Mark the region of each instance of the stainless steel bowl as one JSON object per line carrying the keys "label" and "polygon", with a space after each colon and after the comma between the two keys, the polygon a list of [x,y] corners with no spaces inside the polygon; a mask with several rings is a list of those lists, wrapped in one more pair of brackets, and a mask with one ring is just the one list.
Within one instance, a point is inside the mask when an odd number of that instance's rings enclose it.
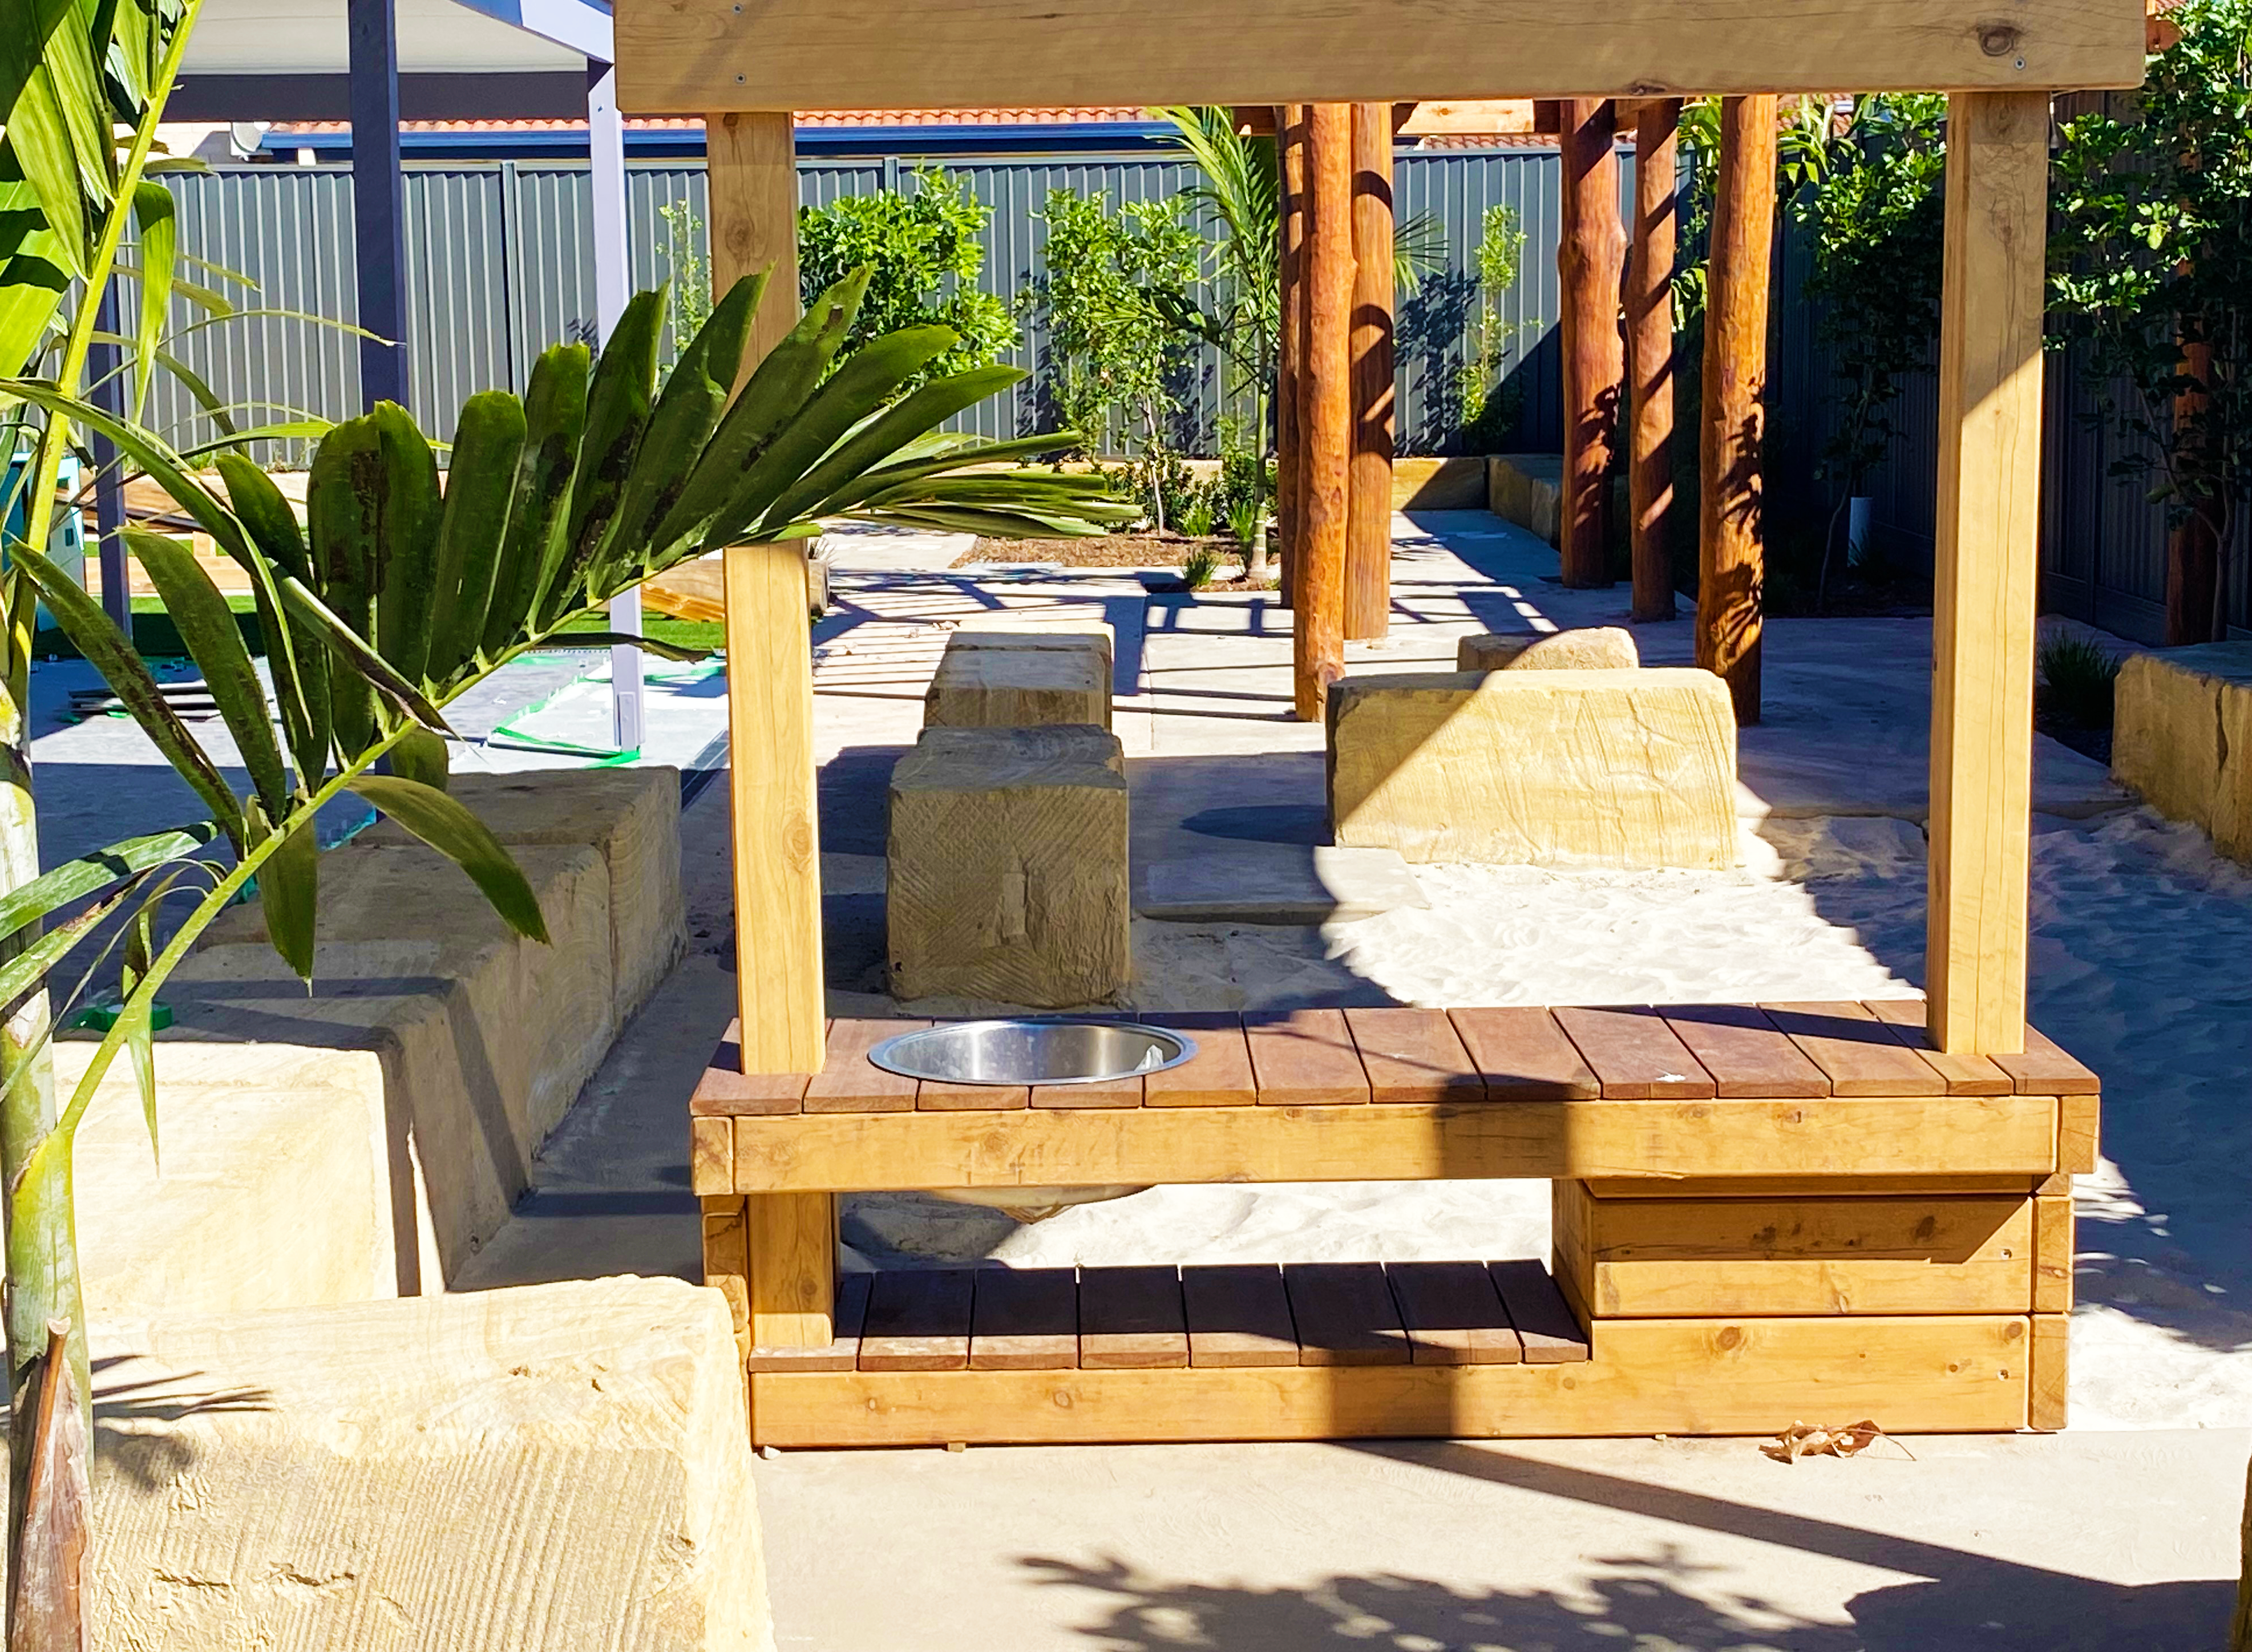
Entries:
{"label": "stainless steel bowl", "polygon": [[1196,1044],[1184,1034],[1142,1024],[1059,1017],[1028,1017],[939,1024],[884,1040],[869,1052],[868,1059],[882,1069],[907,1077],[949,1083],[1004,1086],[1104,1082],[1171,1068],[1195,1056]]}

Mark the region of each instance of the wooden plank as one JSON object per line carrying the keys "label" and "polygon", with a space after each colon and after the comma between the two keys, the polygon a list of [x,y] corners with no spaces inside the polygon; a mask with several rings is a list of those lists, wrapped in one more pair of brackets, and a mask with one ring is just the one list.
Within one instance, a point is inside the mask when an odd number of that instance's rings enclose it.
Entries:
{"label": "wooden plank", "polygon": [[943,1083],[927,1079],[919,1083],[916,1100],[917,1111],[980,1113],[1020,1111],[1030,1107],[1029,1086]]}
{"label": "wooden plank", "polygon": [[1740,725],[1760,721],[1764,538],[1763,474],[1769,322],[1778,135],[1776,99],[1769,94],[1725,98],[1720,111],[1709,244],[1699,433],[1699,597],[1693,617],[1696,663],[1727,682]]}
{"label": "wooden plank", "polygon": [[1998,1094],[2010,1093],[2013,1087],[2008,1076],[1991,1058],[1976,1054],[1955,1054],[1937,1050],[1927,1037],[1925,1003],[1922,999],[1866,1000],[1863,1005],[1896,1039],[1915,1051],[1940,1073],[1948,1094]]}
{"label": "wooden plank", "polygon": [[745,1072],[740,1038],[741,1022],[732,1021],[691,1097],[690,1112],[692,1118],[796,1114],[802,1108],[802,1099],[809,1081],[808,1072]]}
{"label": "wooden plank", "polygon": [[1670,518],[1673,491],[1671,448],[1674,422],[1676,337],[1672,287],[1678,237],[1678,129],[1682,101],[1652,97],[1635,104],[1637,193],[1624,298],[1628,355],[1627,380],[1630,419],[1628,448],[1632,579],[1632,618],[1637,622],[1672,621],[1677,615]]}
{"label": "wooden plank", "polygon": [[1655,1010],[1638,1007],[1558,1008],[1555,1019],[1598,1079],[1605,1100],[1682,1100],[1713,1097],[1715,1083]]}
{"label": "wooden plank", "polygon": [[1244,0],[1224,8],[1168,0],[1122,8],[1095,0],[1060,0],[1032,13],[963,0],[928,0],[902,30],[898,10],[873,0],[769,0],[736,13],[732,0],[632,0],[617,7],[615,33],[621,108],[638,115],[733,109],[1250,104],[1383,101],[1410,87],[1428,101],[1797,91],[1847,84],[1873,90],[2133,87],[2143,75],[2143,12],[2129,0],[2058,0],[2001,14],[1967,0],[1866,0],[1848,12],[1812,17],[1789,0],[1623,0],[1601,8],[1564,8],[1524,0],[1417,10],[1409,27],[1385,0]]}
{"label": "wooden plank", "polygon": [[1350,109],[1343,102],[1318,102],[1309,105],[1306,150],[1306,346],[1300,381],[1303,459],[1297,543],[1292,547],[1296,599],[1292,618],[1294,711],[1302,722],[1321,722],[1330,685],[1344,675],[1344,580],[1348,520],[1351,428],[1349,336],[1353,275],[1352,236]]}
{"label": "wooden plank", "polygon": [[1273,1264],[1185,1267],[1180,1270],[1192,1366],[1224,1369],[1296,1365],[1298,1345],[1281,1269]]}
{"label": "wooden plank", "polygon": [[2032,1308],[2035,1313],[2070,1313],[2075,1299],[2075,1211],[2069,1193],[2060,1196],[2039,1197],[2031,1201],[2033,1211],[2033,1275]]}
{"label": "wooden plank", "polygon": [[968,1365],[975,1272],[968,1269],[905,1269],[879,1271],[873,1279],[858,1356],[860,1371],[962,1371]]}
{"label": "wooden plank", "polygon": [[1079,1353],[1076,1273],[1070,1267],[1025,1269],[990,1265],[976,1269],[968,1364],[971,1370],[1053,1370],[1076,1367]]}
{"label": "wooden plank", "polygon": [[1249,1051],[1240,1017],[1233,1012],[1169,1013],[1150,1018],[1153,1024],[1189,1034],[1196,1042],[1199,1052],[1182,1066],[1147,1075],[1143,1079],[1145,1105],[1151,1107],[1226,1107],[1255,1105],[1257,1097]]}
{"label": "wooden plank", "polygon": [[1333,1008],[1248,1013],[1243,1019],[1260,1104],[1270,1107],[1333,1106],[1368,1102],[1369,1084],[1343,1012]]}
{"label": "wooden plank", "polygon": [[1135,1371],[782,1374],[752,1376],[754,1441],[787,1447],[928,1445],[958,1441],[1041,1444],[1224,1440],[1325,1440],[1379,1437],[1521,1438],[1644,1434],[1768,1435],[1810,1416],[1877,1419],[1895,1433],[2009,1431],[2026,1422],[2028,1317],[1923,1315],[1893,1318],[1604,1322],[1595,1326],[1592,1361],[1553,1364],[1414,1365]]}
{"label": "wooden plank", "polygon": [[722,553],[727,605],[729,775],[741,1067],[745,1072],[816,1073],[824,1063],[825,1018],[809,624],[803,548],[790,544],[730,546]]}
{"label": "wooden plank", "polygon": [[2100,1103],[2095,1095],[2070,1095],[2058,1098],[2059,1133],[2057,1160],[2059,1171],[2067,1175],[2093,1173],[2097,1167],[2100,1142]]}
{"label": "wooden plank", "polygon": [[2040,1031],[2028,1025],[2024,1031],[2022,1052],[1995,1054],[1994,1064],[2009,1077],[2017,1093],[2076,1096],[2098,1094],[2101,1087],[2099,1077]]}
{"label": "wooden plank", "polygon": [[1933,687],[1926,982],[1931,1041],[1950,1053],[2002,1055],[2021,1049],[2026,1019],[2033,674],[2040,510],[2043,330],[2049,101],[2042,92],[2018,91],[1951,97],[1941,326],[1938,496],[1933,631]]}
{"label": "wooden plank", "polygon": [[1490,1100],[1549,1101],[1593,1099],[1602,1095],[1601,1084],[1549,1010],[1540,1007],[1455,1009],[1449,1011],[1449,1019],[1484,1079]]}
{"label": "wooden plank", "polygon": [[1144,1080],[1140,1075],[1129,1075],[1119,1079],[1079,1084],[1032,1086],[1028,1097],[1029,1105],[1035,1108],[1068,1109],[1139,1108],[1144,1102]]}
{"label": "wooden plank", "polygon": [[1299,1364],[1310,1366],[1349,1366],[1408,1363],[1410,1357],[1407,1336],[1380,1263],[1286,1263],[1282,1272],[1299,1342]]}
{"label": "wooden plank", "polygon": [[2027,1386],[2026,1427],[2046,1432],[2065,1428],[2068,1417],[2069,1357],[2069,1315],[2065,1314],[2037,1314],[2031,1316],[2030,1374]]}
{"label": "wooden plank", "polygon": [[1609,1177],[1591,1179],[1587,1184],[1593,1196],[1604,1198],[1677,1199],[1829,1197],[1854,1196],[1967,1195],[2008,1195],[2022,1197],[2042,1191],[2048,1179],[2023,1174],[1971,1174],[1899,1176],[1844,1175],[1804,1177],[1757,1176],[1727,1177]]}
{"label": "wooden plank", "polygon": [[1981,1172],[2039,1179],[2054,1167],[2057,1104],[2052,1098],[2009,1096],[1484,1104],[1366,1107],[1183,1107],[1012,1114],[1003,1129],[991,1114],[940,1113],[735,1120],[735,1185],[747,1191],[793,1189],[869,1191],[952,1187],[1498,1177],[1934,1176]]}
{"label": "wooden plank", "polygon": [[1587,1336],[1547,1269],[1535,1260],[1515,1259],[1490,1263],[1490,1272],[1523,1346],[1526,1364],[1558,1364],[1587,1361],[1590,1355]]}
{"label": "wooden plank", "polygon": [[1088,1370],[1147,1370],[1186,1368],[1189,1364],[1189,1346],[1181,1284],[1177,1269],[1169,1266],[1082,1268],[1080,1288],[1080,1365]]}
{"label": "wooden plank", "polygon": [[1387,102],[1356,102],[1351,111],[1351,246],[1354,271],[1349,308],[1349,494],[1342,619],[1344,636],[1353,641],[1382,638],[1389,630],[1395,399],[1394,303],[1394,110]]}
{"label": "wooden plank", "polygon": [[1372,1101],[1382,1103],[1435,1103],[1484,1100],[1486,1095],[1484,1081],[1443,1010],[1408,1007],[1347,1009],[1343,1013],[1368,1081]]}
{"label": "wooden plank", "polygon": [[733,1158],[732,1121],[727,1118],[699,1117],[691,1119],[691,1189],[698,1196],[719,1195],[733,1191]]}
{"label": "wooden plank", "polygon": [[750,1326],[749,1269],[743,1198],[706,1198],[701,1214],[703,1283],[720,1291],[729,1308],[733,1326],[738,1336],[747,1339]]}
{"label": "wooden plank", "polygon": [[1583,1253],[1572,1269],[1588,1311],[1602,1318],[2025,1312],[2033,1305],[2035,1250],[2034,1200],[2012,1196],[1677,1200],[1591,1198],[1574,1219],[1574,1239]]}
{"label": "wooden plank", "polygon": [[1828,1078],[1761,1010],[1748,1005],[1694,1005],[1664,1008],[1658,1013],[1713,1079],[1719,1097],[1821,1097],[1831,1093]]}
{"label": "wooden plank", "polygon": [[837,1259],[836,1198],[829,1192],[761,1192],[747,1197],[745,1221],[748,1262],[749,1330],[753,1343],[762,1347],[820,1347],[833,1341],[832,1306]]}
{"label": "wooden plank", "polygon": [[1523,1343],[1512,1325],[1488,1270],[1477,1262],[1394,1263],[1385,1269],[1415,1364],[1455,1365],[1519,1363],[1523,1357]]}
{"label": "wooden plank", "polygon": [[1560,192],[1560,229],[1556,252],[1563,421],[1559,533],[1561,581],[1567,587],[1608,587],[1612,456],[1623,392],[1623,357],[1617,319],[1625,239],[1620,219],[1615,110],[1608,100],[1580,97],[1565,104],[1560,137],[1563,178]]}
{"label": "wooden plank", "polygon": [[709,245],[715,296],[723,295],[741,275],[772,270],[754,320],[742,361],[745,376],[789,331],[800,314],[796,230],[797,195],[793,123],[787,111],[712,115],[710,110],[741,110],[747,107],[724,101],[699,105],[694,113],[705,114],[709,187]]}
{"label": "wooden plank", "polygon": [[1937,1070],[1899,1041],[1861,1004],[1846,1002],[1767,1003],[1760,1007],[1829,1078],[1833,1094],[1840,1097],[1884,1095],[1937,1095],[1945,1093],[1946,1082]]}
{"label": "wooden plank", "polygon": [[746,1359],[748,1371],[841,1372],[856,1370],[873,1274],[860,1273],[844,1276],[836,1293],[834,1339],[824,1347],[790,1348],[752,1347]]}
{"label": "wooden plank", "polygon": [[804,1112],[844,1114],[909,1111],[915,1107],[917,1081],[879,1068],[867,1059],[867,1052],[883,1040],[928,1027],[928,1021],[838,1017],[830,1024],[826,1065],[808,1082],[802,1104]]}

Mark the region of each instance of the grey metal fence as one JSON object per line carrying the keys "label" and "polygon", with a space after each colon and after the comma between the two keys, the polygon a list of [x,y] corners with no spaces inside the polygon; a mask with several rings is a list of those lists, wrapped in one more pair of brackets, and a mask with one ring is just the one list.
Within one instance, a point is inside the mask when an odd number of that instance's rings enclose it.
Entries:
{"label": "grey metal fence", "polygon": [[[593,313],[590,180],[583,163],[504,162],[412,169],[406,181],[412,399],[430,428],[448,430],[467,395],[487,385],[524,386],[538,351],[557,340],[589,336]],[[349,173],[327,168],[248,167],[172,177],[184,250],[256,282],[254,294],[209,274],[247,314],[184,333],[177,353],[249,423],[302,410],[337,419],[358,410],[358,347],[349,335],[267,311],[347,318],[356,314]],[[1476,305],[1477,246],[1488,206],[1512,206],[1526,237],[1517,281],[1497,306],[1510,330],[1502,368],[1522,398],[1517,447],[1553,452],[1560,444],[1555,259],[1561,170],[1553,150],[1483,149],[1402,153],[1394,184],[1400,213],[1434,223],[1444,255],[1399,310],[1399,426],[1403,452],[1442,451],[1455,434],[1456,380]],[[2134,483],[2109,475],[2118,439],[2089,425],[2075,364],[2052,358],[2045,462],[2044,603],[2138,639],[2155,640],[2162,614],[2166,524]],[[1192,167],[1159,155],[938,158],[991,212],[981,284],[1005,298],[1027,290],[1041,269],[1047,192],[1058,188],[1124,200],[1164,198],[1194,183]],[[1778,508],[1816,509],[1811,474],[1838,412],[1815,315],[1797,296],[1802,260],[1786,230],[1770,357],[1770,487]],[[1878,526],[1897,547],[1928,557],[1933,532],[1937,440],[1936,389],[1928,375],[1907,387],[1890,458],[1869,479]],[[700,163],[632,166],[628,179],[635,285],[650,286],[669,273],[680,205],[700,239],[707,196]],[[921,156],[803,160],[799,198],[809,206],[902,184]],[[1013,359],[1032,379],[956,422],[990,436],[1035,427],[1046,345],[1036,315],[1027,313]],[[1184,386],[1182,427],[1208,446],[1222,411],[1220,364],[1207,351]],[[153,394],[150,415],[183,443],[214,434],[185,389],[167,380]],[[2238,531],[2226,574],[2234,624],[2252,627],[2252,532]],[[181,300],[175,323],[184,329],[204,319]],[[1631,157],[1622,177],[1623,201],[1631,201]]]}

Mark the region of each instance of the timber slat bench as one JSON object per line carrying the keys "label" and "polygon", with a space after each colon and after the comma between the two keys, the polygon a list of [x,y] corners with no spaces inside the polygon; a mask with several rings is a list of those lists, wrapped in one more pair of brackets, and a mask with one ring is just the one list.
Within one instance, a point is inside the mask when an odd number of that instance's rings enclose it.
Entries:
{"label": "timber slat bench", "polygon": [[[692,1184],[703,1201],[705,1276],[731,1299],[749,1378],[754,1440],[777,1446],[1770,1432],[1797,1420],[1874,1419],[1894,1432],[2061,1427],[2071,1292],[2071,1174],[2095,1169],[2096,1077],[2030,1028],[2021,1056],[1951,1056],[1928,1048],[1920,1000],[1665,1008],[1357,1009],[1145,1017],[1192,1035],[1199,1053],[1179,1068],[1112,1083],[1013,1088],[914,1081],[873,1067],[866,1051],[921,1021],[834,1020],[818,1075],[744,1075],[730,1033],[692,1100]],[[1533,1262],[898,1272],[837,1280],[835,1200],[839,1192],[1018,1186],[1546,1177],[1555,1182],[1553,1279]]]}

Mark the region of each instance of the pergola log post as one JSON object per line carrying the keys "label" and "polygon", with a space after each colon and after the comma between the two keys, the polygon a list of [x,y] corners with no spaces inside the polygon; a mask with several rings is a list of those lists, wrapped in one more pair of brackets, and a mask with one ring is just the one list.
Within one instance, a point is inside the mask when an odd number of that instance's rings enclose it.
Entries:
{"label": "pergola log post", "polygon": [[[747,1074],[820,1072],[824,1058],[826,1021],[809,615],[803,547],[794,544],[731,545],[724,552],[729,724],[729,759],[740,1070]],[[829,1193],[789,1193],[705,1202],[705,1274],[734,1306],[739,1332],[754,1346],[824,1346],[832,1339],[835,1200]],[[789,113],[719,114],[706,119],[712,271],[716,296],[747,274],[772,270],[745,355],[745,374],[783,337],[800,315],[796,229],[798,200],[792,118]]]}
{"label": "pergola log post", "polygon": [[1301,721],[1322,720],[1329,686],[1343,675],[1344,582],[1352,436],[1349,334],[1353,284],[1352,226],[1352,114],[1346,103],[1311,104],[1306,126],[1307,231],[1305,239],[1306,345],[1302,374],[1301,429],[1303,455],[1300,529],[1294,558],[1297,587],[1294,628],[1294,701]]}
{"label": "pergola log post", "polygon": [[1604,100],[1575,99],[1565,105],[1562,146],[1564,169],[1559,261],[1564,417],[1563,493],[1560,548],[1563,584],[1573,588],[1609,585],[1609,470],[1624,371],[1617,316],[1624,236],[1619,217],[1614,106]]}
{"label": "pergola log post", "polygon": [[1756,724],[1761,713],[1763,406],[1776,154],[1776,99],[1770,94],[1724,100],[1711,232],[1699,438],[1699,580],[1695,623],[1697,663],[1727,681],[1740,725]]}
{"label": "pergola log post", "polygon": [[1352,105],[1352,249],[1355,265],[1351,315],[1352,441],[1348,541],[1345,559],[1344,635],[1352,641],[1380,638],[1388,633],[1394,424],[1394,110],[1388,102]]}
{"label": "pergola log post", "polygon": [[1630,403],[1629,461],[1632,570],[1632,618],[1637,621],[1671,621],[1677,615],[1668,526],[1672,495],[1671,443],[1674,421],[1674,313],[1671,288],[1677,246],[1677,141],[1681,100],[1651,98],[1636,109],[1637,198],[1625,296]]}
{"label": "pergola log post", "polygon": [[1306,348],[1307,290],[1305,274],[1307,105],[1276,107],[1279,176],[1278,337],[1276,406],[1277,496],[1275,500],[1277,553],[1281,563],[1278,587],[1282,607],[1296,605],[1305,465],[1303,422],[1303,375]]}
{"label": "pergola log post", "polygon": [[2049,103],[2046,93],[1957,94],[1950,97],[1940,366],[1940,443],[1934,633],[1927,978],[1929,1036],[1949,1053],[2018,1053],[2025,1038],[2033,714],[2042,411],[2041,350]]}

